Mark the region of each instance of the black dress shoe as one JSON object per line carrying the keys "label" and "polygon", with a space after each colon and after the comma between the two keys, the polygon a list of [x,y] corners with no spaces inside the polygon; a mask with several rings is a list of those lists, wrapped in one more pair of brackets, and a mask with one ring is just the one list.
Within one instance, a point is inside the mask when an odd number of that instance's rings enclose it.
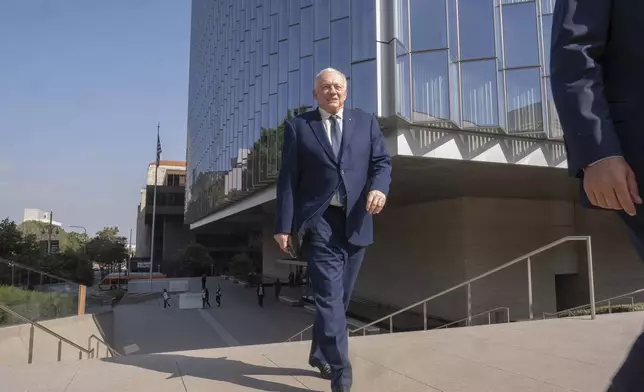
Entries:
{"label": "black dress shoe", "polygon": [[316,368],[320,371],[320,374],[321,378],[328,380],[332,380],[332,371],[330,365],[327,363],[322,363],[311,361],[309,361],[309,365]]}

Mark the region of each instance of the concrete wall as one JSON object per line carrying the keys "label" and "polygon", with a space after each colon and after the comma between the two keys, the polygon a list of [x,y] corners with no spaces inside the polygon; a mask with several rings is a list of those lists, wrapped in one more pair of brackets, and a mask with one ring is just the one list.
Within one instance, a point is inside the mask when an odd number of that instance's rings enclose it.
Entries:
{"label": "concrete wall", "polygon": [[[401,308],[479,275],[542,246],[568,235],[592,235],[593,245],[596,299],[602,299],[644,287],[644,265],[640,262],[618,217],[613,212],[582,209],[573,201],[485,198],[459,198],[385,209],[376,219],[374,244],[369,248],[353,296],[394,308]],[[533,308],[535,317],[542,317],[543,312],[589,303],[585,243],[573,243],[561,245],[532,258]],[[510,307],[512,320],[529,317],[528,297],[527,264],[523,262],[472,284],[473,314],[501,306]],[[428,304],[428,314],[453,321],[467,316],[467,290],[462,288]],[[288,266],[275,263],[275,259],[283,257],[272,237],[272,219],[268,219],[264,229],[263,262],[265,276],[285,278],[289,271]]]}
{"label": "concrete wall", "polygon": [[[28,363],[28,355],[30,324],[19,325],[0,328],[0,365],[23,365]],[[47,328],[84,348],[88,348],[88,337],[94,334],[102,339],[101,329],[97,325],[93,315],[84,315],[45,321],[40,323]],[[57,361],[58,345],[59,339],[35,327],[34,334],[34,346],[33,363],[51,363]],[[79,350],[63,342],[61,361],[68,361],[78,360]],[[109,316],[101,316],[104,326],[109,327]],[[105,348],[101,344],[98,358],[105,357]],[[92,344],[95,349],[96,341]],[[85,353],[82,358],[86,358]]]}
{"label": "concrete wall", "polygon": [[163,228],[164,232],[163,257],[164,261],[167,260],[175,261],[180,259],[183,254],[183,250],[194,237],[189,228],[189,226],[185,225],[182,221],[168,220],[164,221]]}

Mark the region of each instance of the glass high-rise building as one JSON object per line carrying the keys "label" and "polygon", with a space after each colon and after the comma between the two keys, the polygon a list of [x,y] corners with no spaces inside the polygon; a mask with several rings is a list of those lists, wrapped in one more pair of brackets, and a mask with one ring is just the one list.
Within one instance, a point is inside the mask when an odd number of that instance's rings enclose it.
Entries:
{"label": "glass high-rise building", "polygon": [[188,176],[186,222],[194,222],[274,182],[279,168],[283,122],[300,111],[315,108],[312,93],[315,73],[324,68],[333,67],[345,73],[349,81],[349,96],[346,105],[373,113],[384,119],[391,118],[432,127],[507,134],[533,139],[560,139],[561,131],[552,103],[549,85],[549,46],[554,0],[193,0],[188,121]]}

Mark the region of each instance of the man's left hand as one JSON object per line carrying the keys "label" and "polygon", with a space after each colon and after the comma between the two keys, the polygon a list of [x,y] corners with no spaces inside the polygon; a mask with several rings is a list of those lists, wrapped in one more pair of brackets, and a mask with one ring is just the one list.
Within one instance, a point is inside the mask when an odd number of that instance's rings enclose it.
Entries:
{"label": "man's left hand", "polygon": [[366,207],[367,211],[370,215],[375,215],[381,212],[385,205],[386,201],[386,195],[382,192],[377,190],[369,191]]}

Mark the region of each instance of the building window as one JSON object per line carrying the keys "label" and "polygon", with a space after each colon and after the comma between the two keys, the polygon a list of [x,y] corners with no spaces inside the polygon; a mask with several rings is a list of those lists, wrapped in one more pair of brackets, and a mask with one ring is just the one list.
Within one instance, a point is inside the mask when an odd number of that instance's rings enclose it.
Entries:
{"label": "building window", "polygon": [[410,89],[410,72],[409,55],[401,44],[396,43],[396,92],[397,90],[396,99],[396,113],[409,120],[411,120]]}
{"label": "building window", "polygon": [[314,104],[313,95],[313,87],[315,74],[313,68],[313,56],[309,56],[301,59],[300,70],[300,105],[308,108],[312,108]]}
{"label": "building window", "polygon": [[543,122],[541,96],[541,81],[539,68],[511,70],[506,71],[507,95],[507,129],[509,133],[531,133],[543,131]]}
{"label": "building window", "polygon": [[412,54],[412,81],[413,103],[413,121],[418,122],[425,122],[449,119],[449,93],[448,60],[447,51],[435,51],[429,52]]}
{"label": "building window", "polygon": [[545,74],[550,76],[550,61],[551,39],[551,33],[553,18],[552,14],[548,15],[542,15],[543,35],[543,44],[545,56],[544,61]]}
{"label": "building window", "polygon": [[314,7],[315,28],[315,32],[314,39],[317,40],[327,38],[330,36],[330,5],[329,0],[316,0]]}
{"label": "building window", "polygon": [[458,10],[460,33],[460,44],[461,56],[462,60],[484,58],[490,58],[495,56],[494,17],[494,9],[493,0],[458,0]]}
{"label": "building window", "polygon": [[308,7],[301,10],[301,19],[300,26],[304,26],[299,30],[301,31],[300,54],[301,57],[304,57],[312,55],[313,47],[313,34],[314,36],[313,25],[314,21],[313,16],[313,7]]}
{"label": "building window", "polygon": [[356,90],[352,91],[352,98],[353,108],[358,108],[368,113],[377,114],[377,88],[376,65],[375,60],[370,61],[354,64],[352,66],[351,78],[353,86],[359,86]]}
{"label": "building window", "polygon": [[351,33],[350,28],[350,20],[348,18],[331,22],[331,66],[346,75],[351,75],[351,70],[350,66],[351,60],[351,54],[350,37]]}
{"label": "building window", "polygon": [[316,73],[330,66],[331,62],[330,57],[330,39],[323,39],[315,42],[314,47],[314,72]]}
{"label": "building window", "polygon": [[[351,58],[353,62],[358,61],[375,58],[376,54],[375,2],[376,0],[351,0],[352,9],[351,11],[352,15],[351,22],[352,27],[351,40],[352,55]],[[348,39],[345,35],[344,39]]]}
{"label": "building window", "polygon": [[293,110],[299,108],[300,104],[300,92],[299,81],[300,83],[299,71],[293,71],[289,72],[288,83],[288,108]]}
{"label": "building window", "polygon": [[503,38],[505,46],[505,67],[509,68],[539,65],[537,18],[535,2],[509,5],[504,5],[502,9],[503,17]]}
{"label": "building window", "polygon": [[496,60],[483,60],[485,61],[468,62],[462,63],[461,67],[462,77],[462,97],[463,105],[462,112],[463,122],[462,126],[466,128],[477,127],[489,127],[498,125],[498,105]]}
{"label": "building window", "polygon": [[289,71],[293,71],[299,69],[300,53],[300,25],[289,26]]}
{"label": "building window", "polygon": [[331,0],[331,20],[341,19],[350,16],[350,2],[346,0]]}
{"label": "building window", "polygon": [[[394,25],[395,31],[394,36],[405,48],[409,48],[409,0],[394,0]],[[423,17],[427,18],[427,14]]]}
{"label": "building window", "polygon": [[410,0],[411,38],[411,47],[412,51],[447,48],[446,1]]}

